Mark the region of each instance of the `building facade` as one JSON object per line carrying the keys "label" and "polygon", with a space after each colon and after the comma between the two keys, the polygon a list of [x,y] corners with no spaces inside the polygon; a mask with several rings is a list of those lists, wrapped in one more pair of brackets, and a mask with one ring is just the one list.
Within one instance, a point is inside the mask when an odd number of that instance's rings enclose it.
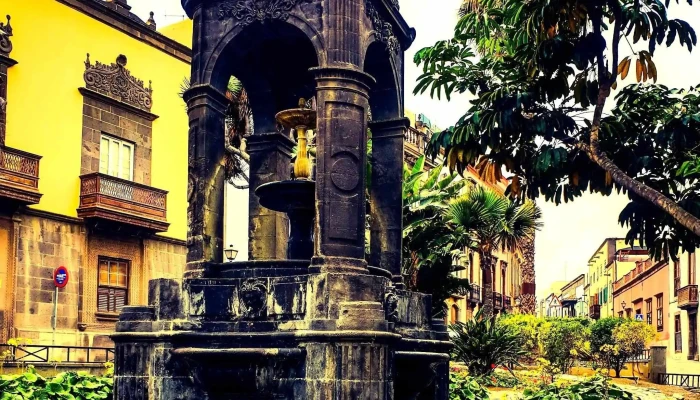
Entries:
{"label": "building facade", "polygon": [[589,303],[589,316],[594,319],[604,318],[614,316],[612,300],[613,300],[613,283],[636,267],[636,261],[648,259],[648,251],[637,246],[628,246],[622,238],[609,238],[604,240],[588,261],[588,272],[584,289]]}
{"label": "building facade", "polygon": [[670,336],[667,348],[667,372],[681,374],[696,373],[700,372],[700,360],[698,348],[698,332],[699,328],[698,321],[698,286],[697,257],[696,253],[684,253],[679,256],[677,261],[670,261],[669,270],[668,289],[669,293],[668,316],[669,320]]}
{"label": "building facade", "polygon": [[[144,22],[131,13],[127,0],[37,0],[2,2],[0,12],[11,17],[0,29],[0,195],[0,344],[17,337],[30,339],[35,343],[92,346],[110,345],[106,335],[114,330],[114,324],[124,304],[146,304],[148,279],[163,277],[180,279],[185,262],[187,191],[187,137],[188,121],[183,101],[177,96],[184,78],[190,74],[190,48],[156,31],[154,18]],[[69,271],[68,283],[54,296],[53,272],[61,265]],[[53,301],[58,300],[55,330],[52,325]]]}

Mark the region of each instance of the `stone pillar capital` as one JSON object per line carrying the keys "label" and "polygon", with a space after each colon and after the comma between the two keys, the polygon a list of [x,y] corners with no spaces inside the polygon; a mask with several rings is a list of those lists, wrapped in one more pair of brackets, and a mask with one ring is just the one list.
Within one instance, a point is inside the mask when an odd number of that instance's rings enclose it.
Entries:
{"label": "stone pillar capital", "polygon": [[367,98],[371,87],[376,83],[375,79],[370,75],[358,69],[344,66],[330,66],[326,67],[317,67],[309,69],[315,76],[317,83],[317,90],[334,90],[355,92]]}
{"label": "stone pillar capital", "polygon": [[209,85],[196,85],[191,87],[183,93],[183,98],[187,105],[189,112],[201,107],[207,107],[222,115],[225,113],[229,101],[225,95]]}
{"label": "stone pillar capital", "polygon": [[410,119],[403,117],[400,118],[388,119],[383,120],[371,121],[367,124],[372,131],[372,138],[375,139],[393,137],[397,135],[404,135],[396,131],[403,131],[408,129],[410,125]]}

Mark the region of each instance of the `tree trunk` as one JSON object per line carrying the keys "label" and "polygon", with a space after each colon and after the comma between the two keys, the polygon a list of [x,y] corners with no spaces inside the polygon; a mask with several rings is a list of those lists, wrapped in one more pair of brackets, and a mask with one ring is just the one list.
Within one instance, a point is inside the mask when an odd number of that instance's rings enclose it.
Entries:
{"label": "tree trunk", "polygon": [[493,289],[492,262],[491,253],[479,252],[479,259],[482,272],[482,293],[483,297],[482,314],[484,318],[492,319],[494,315]]}
{"label": "tree trunk", "polygon": [[522,288],[520,298],[520,312],[524,314],[535,314],[536,308],[536,304],[535,267],[535,236],[534,232],[532,236],[526,239],[522,249],[524,260],[521,266],[521,272]]}
{"label": "tree trunk", "polygon": [[605,103],[610,94],[610,89],[609,85],[602,85],[600,88],[591,128],[590,141],[587,152],[592,161],[599,165],[602,169],[609,173],[613,180],[626,189],[651,203],[664,211],[678,222],[696,235],[700,236],[700,218],[696,217],[681,207],[676,203],[651,187],[645,185],[629,176],[609,159],[606,154],[600,150],[599,133],[602,114]]}

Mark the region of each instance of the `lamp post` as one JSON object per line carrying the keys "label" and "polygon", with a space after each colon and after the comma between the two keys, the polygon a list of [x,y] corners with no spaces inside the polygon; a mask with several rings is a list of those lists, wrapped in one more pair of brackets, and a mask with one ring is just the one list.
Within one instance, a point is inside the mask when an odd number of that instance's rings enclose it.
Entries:
{"label": "lamp post", "polygon": [[233,244],[231,244],[228,248],[224,250],[225,256],[228,261],[231,262],[237,257],[238,251],[238,250],[234,248]]}
{"label": "lamp post", "polygon": [[624,315],[626,308],[626,303],[624,300],[621,303],[622,311],[621,318],[623,314]]}

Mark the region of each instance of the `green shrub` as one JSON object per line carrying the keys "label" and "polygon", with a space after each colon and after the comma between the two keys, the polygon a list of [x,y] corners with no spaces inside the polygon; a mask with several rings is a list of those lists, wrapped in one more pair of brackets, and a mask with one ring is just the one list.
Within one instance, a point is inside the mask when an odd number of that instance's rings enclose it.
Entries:
{"label": "green shrub", "polygon": [[478,382],[482,385],[487,387],[510,388],[515,388],[521,386],[521,382],[520,379],[512,374],[501,370],[496,370],[488,376],[482,376],[476,378]]}
{"label": "green shrub", "polygon": [[511,326],[516,330],[523,341],[524,348],[526,352],[525,359],[528,363],[532,363],[543,354],[541,338],[549,329],[550,323],[543,318],[528,314],[508,314],[499,318],[499,323],[506,325]]}
{"label": "green shrub", "polygon": [[525,389],[523,400],[543,400],[566,399],[593,400],[606,399],[616,399],[631,400],[635,397],[631,393],[614,384],[611,384],[609,378],[600,376],[596,376],[587,380],[569,385],[553,384],[548,385],[540,389]]}
{"label": "green shrub", "polygon": [[469,376],[464,370],[450,370],[449,400],[489,400],[489,392],[480,384],[476,378]]}
{"label": "green shrub", "polygon": [[542,341],[544,357],[551,365],[555,369],[562,373],[568,372],[573,365],[575,360],[587,357],[590,353],[589,330],[580,319],[566,319],[554,319],[550,320],[551,325],[542,337]]}
{"label": "green shrub", "polygon": [[596,361],[600,363],[605,368],[614,370],[618,378],[625,363],[632,357],[640,353],[645,349],[649,342],[655,338],[656,334],[654,328],[644,322],[628,319],[624,319],[611,317],[602,319],[593,324],[591,328],[591,351]]}
{"label": "green shrub", "polygon": [[497,320],[492,320],[488,318],[483,318],[479,311],[474,318],[464,323],[457,323],[450,326],[454,346],[453,353],[453,359],[464,363],[467,367],[470,375],[476,377],[490,374],[497,367],[512,364],[517,365],[526,353],[523,347],[523,342],[517,331],[510,326],[501,323]]}
{"label": "green shrub", "polygon": [[23,400],[27,399],[64,400],[112,399],[113,382],[111,378],[99,377],[81,372],[71,372],[61,373],[50,379],[46,379],[35,372],[34,368],[30,366],[25,374],[15,375],[0,375],[0,400]]}

